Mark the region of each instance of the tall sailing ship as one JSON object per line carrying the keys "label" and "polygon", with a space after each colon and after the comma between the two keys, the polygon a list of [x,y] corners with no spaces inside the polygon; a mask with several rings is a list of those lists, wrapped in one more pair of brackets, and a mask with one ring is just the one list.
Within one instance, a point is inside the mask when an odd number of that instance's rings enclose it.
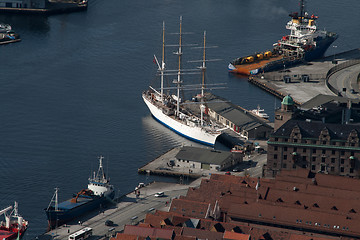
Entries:
{"label": "tall sailing ship", "polygon": [[[192,104],[199,104],[200,108],[200,117],[190,112],[184,105],[180,96],[180,92],[184,87],[182,77],[183,74],[190,71],[186,69],[182,69],[182,57],[183,53],[182,48],[182,19],[180,16],[180,26],[178,50],[174,53],[178,56],[178,70],[167,70],[165,62],[165,24],[163,23],[162,59],[160,64],[156,57],[154,56],[160,75],[160,90],[157,90],[150,85],[149,90],[143,92],[142,96],[145,103],[148,107],[153,117],[161,123],[175,132],[191,140],[207,145],[214,146],[217,138],[221,133],[221,127],[217,125],[208,118],[205,117],[207,108],[204,100],[206,63],[205,54],[206,34],[204,31],[204,41],[202,65],[197,71],[200,71],[202,78],[199,88],[201,89],[200,98],[200,102],[192,102]],[[173,82],[176,86],[176,94],[165,94],[164,90],[168,90],[171,88],[164,88],[164,76],[173,74],[175,71],[177,78]]]}
{"label": "tall sailing ship", "polygon": [[256,74],[280,69],[298,64],[306,61],[310,61],[321,58],[329,47],[339,36],[335,33],[317,29],[316,21],[318,17],[314,15],[309,15],[305,10],[304,0],[299,0],[300,4],[300,12],[294,12],[288,15],[292,18],[286,25],[286,29],[290,30],[290,34],[282,37],[279,41],[273,44],[273,49],[268,51],[261,52],[246,56],[237,58],[228,65],[228,69],[230,72],[244,75]]}
{"label": "tall sailing ship", "polygon": [[49,206],[45,210],[48,219],[49,229],[55,228],[59,226],[91,211],[98,208],[102,207],[106,202],[110,201],[114,198],[115,194],[114,188],[109,182],[109,178],[106,178],[103,168],[102,162],[103,158],[101,155],[99,158],[99,167],[97,173],[94,172],[93,177],[89,177],[88,188],[82,190],[75,195],[72,198],[58,204],[58,188],[56,188],[53,197],[50,202]]}
{"label": "tall sailing ship", "polygon": [[10,206],[2,210],[0,210],[0,215],[4,214],[5,218],[5,222],[1,221],[0,224],[0,239],[6,240],[21,239],[28,227],[28,221],[24,220],[23,217],[20,216],[18,212],[18,204],[19,203],[15,202],[14,207]]}

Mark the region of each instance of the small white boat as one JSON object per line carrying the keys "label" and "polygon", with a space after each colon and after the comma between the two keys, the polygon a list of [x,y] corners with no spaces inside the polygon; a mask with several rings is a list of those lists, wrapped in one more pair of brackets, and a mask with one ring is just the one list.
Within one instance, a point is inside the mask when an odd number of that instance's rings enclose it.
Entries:
{"label": "small white boat", "polygon": [[265,113],[264,109],[260,109],[260,106],[258,105],[257,109],[255,109],[251,110],[252,113],[262,118],[267,119],[269,118],[269,115]]}

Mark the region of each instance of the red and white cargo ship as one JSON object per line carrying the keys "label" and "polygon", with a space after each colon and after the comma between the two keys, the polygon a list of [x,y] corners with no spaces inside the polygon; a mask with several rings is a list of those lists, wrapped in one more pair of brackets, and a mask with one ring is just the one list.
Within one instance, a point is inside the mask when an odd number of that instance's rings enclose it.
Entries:
{"label": "red and white cargo ship", "polygon": [[28,225],[28,221],[25,221],[18,213],[18,204],[19,203],[15,202],[14,207],[10,206],[0,211],[0,215],[4,214],[5,220],[0,222],[0,239],[5,240],[21,239],[21,238],[27,229]]}

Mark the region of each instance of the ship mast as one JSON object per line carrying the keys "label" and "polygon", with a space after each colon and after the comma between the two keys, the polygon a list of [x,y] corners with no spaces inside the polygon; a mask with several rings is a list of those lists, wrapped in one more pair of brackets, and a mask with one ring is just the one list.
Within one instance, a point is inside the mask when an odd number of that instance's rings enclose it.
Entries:
{"label": "ship mast", "polygon": [[300,6],[300,11],[299,22],[302,23],[303,21],[303,19],[305,15],[304,10],[305,12],[304,0],[299,0],[300,4],[299,2]]}
{"label": "ship mast", "polygon": [[56,203],[55,204],[54,208],[56,212],[57,210],[58,212],[58,192],[59,188],[55,188],[55,192],[48,206],[47,210],[49,210],[49,209],[51,206],[52,202]]}
{"label": "ship mast", "polygon": [[100,181],[98,182],[105,183],[106,181],[105,175],[104,173],[102,161],[104,157],[102,156],[100,156],[99,159],[99,166],[98,171],[94,180],[95,181]]}
{"label": "ship mast", "polygon": [[178,68],[177,79],[174,80],[173,83],[177,84],[177,107],[176,116],[179,116],[180,106],[180,86],[182,82],[181,79],[181,65],[182,47],[182,16],[180,16],[180,23],[179,40],[179,46],[178,51],[174,54],[178,55]]}
{"label": "ship mast", "polygon": [[205,52],[206,44],[206,31],[204,31],[203,46],[203,60],[202,67],[200,67],[200,68],[202,72],[202,77],[201,94],[201,103],[200,107],[201,117],[201,126],[203,126],[203,122],[204,107],[205,109],[204,102],[204,94],[205,82],[205,78],[206,64],[205,66],[206,58]]}
{"label": "ship mast", "polygon": [[162,50],[162,59],[160,71],[161,73],[161,91],[160,95],[161,99],[161,102],[164,103],[163,94],[164,82],[164,78],[165,62],[165,23],[163,20],[163,33]]}

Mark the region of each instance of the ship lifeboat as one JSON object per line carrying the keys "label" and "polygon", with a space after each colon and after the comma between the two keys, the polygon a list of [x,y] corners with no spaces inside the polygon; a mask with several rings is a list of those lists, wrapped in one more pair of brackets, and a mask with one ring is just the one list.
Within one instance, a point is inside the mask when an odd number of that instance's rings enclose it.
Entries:
{"label": "ship lifeboat", "polygon": [[247,57],[245,59],[246,63],[250,63],[254,61],[254,57],[252,56]]}
{"label": "ship lifeboat", "polygon": [[259,60],[263,59],[263,54],[259,53],[261,54],[256,54],[256,59]]}
{"label": "ship lifeboat", "polygon": [[265,59],[266,58],[270,58],[272,56],[272,52],[270,51],[266,51],[264,54]]}

